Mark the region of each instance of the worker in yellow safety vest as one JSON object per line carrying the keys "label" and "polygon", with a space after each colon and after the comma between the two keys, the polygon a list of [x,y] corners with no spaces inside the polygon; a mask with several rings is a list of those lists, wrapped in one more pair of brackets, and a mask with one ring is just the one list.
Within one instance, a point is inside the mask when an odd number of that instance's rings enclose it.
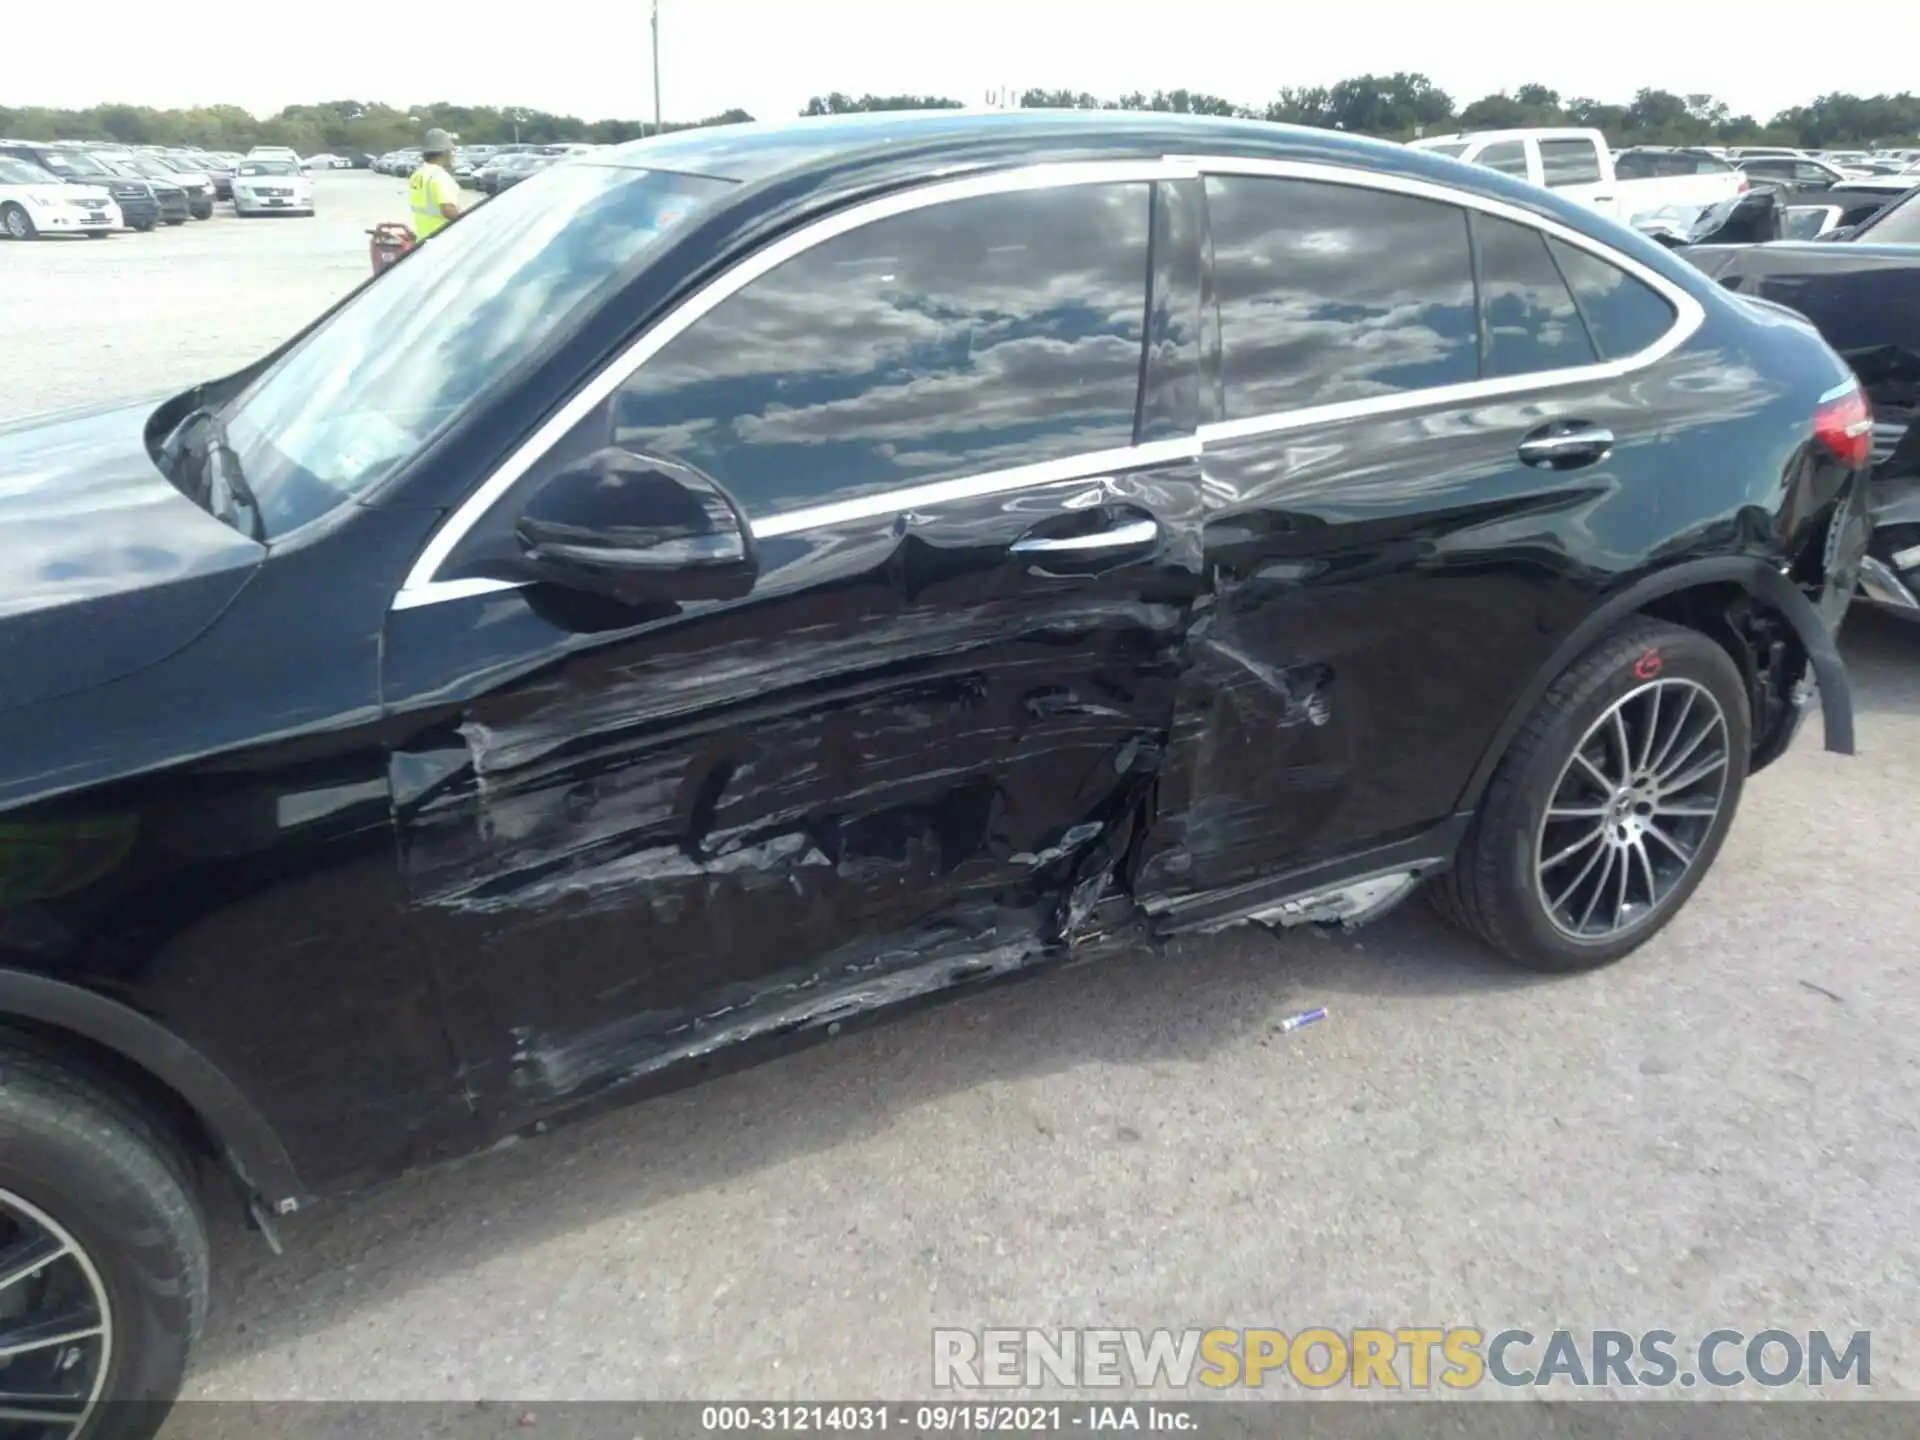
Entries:
{"label": "worker in yellow safety vest", "polygon": [[451,172],[453,140],[446,130],[435,128],[427,131],[424,138],[422,163],[409,177],[409,190],[413,225],[416,241],[424,240],[443,228],[460,213],[458,202],[459,188]]}

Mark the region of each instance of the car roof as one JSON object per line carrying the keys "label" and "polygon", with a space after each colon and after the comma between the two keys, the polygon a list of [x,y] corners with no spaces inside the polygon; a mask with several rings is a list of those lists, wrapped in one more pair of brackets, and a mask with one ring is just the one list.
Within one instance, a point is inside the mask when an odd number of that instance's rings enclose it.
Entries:
{"label": "car roof", "polygon": [[1250,120],[1135,111],[893,112],[708,127],[618,145],[568,163],[676,172],[738,182],[738,191],[682,237],[689,253],[712,254],[760,231],[877,191],[984,171],[1044,164],[1216,157],[1320,165],[1426,183],[1526,210],[1627,253],[1684,287],[1712,283],[1657,244],[1613,224],[1588,205],[1495,171],[1407,145],[1329,130]]}
{"label": "car roof", "polygon": [[603,163],[630,164],[749,183],[809,171],[835,169],[850,161],[937,156],[946,151],[956,160],[992,158],[996,152],[1009,158],[1041,150],[1098,151],[1120,158],[1203,151],[1283,150],[1311,137],[1317,149],[1339,148],[1359,160],[1407,148],[1383,142],[1260,121],[1142,112],[1035,110],[1013,112],[946,110],[913,112],[885,112],[703,127],[609,147],[595,157]]}

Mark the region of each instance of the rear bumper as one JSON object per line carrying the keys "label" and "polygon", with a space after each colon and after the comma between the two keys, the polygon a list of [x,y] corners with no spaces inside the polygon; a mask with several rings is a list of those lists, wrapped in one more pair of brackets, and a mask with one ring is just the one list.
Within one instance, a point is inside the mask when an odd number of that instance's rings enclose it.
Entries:
{"label": "rear bumper", "polygon": [[[1887,560],[1871,555],[1862,560],[1860,589],[1863,598],[1881,608],[1909,618],[1920,619],[1920,596],[1916,595],[1914,585]],[[1911,576],[1915,583],[1920,583],[1920,574]]]}
{"label": "rear bumper", "polygon": [[1861,597],[1878,607],[1905,618],[1920,619],[1920,473],[1892,477],[1877,475],[1869,491],[1870,518],[1874,526],[1861,576]]}

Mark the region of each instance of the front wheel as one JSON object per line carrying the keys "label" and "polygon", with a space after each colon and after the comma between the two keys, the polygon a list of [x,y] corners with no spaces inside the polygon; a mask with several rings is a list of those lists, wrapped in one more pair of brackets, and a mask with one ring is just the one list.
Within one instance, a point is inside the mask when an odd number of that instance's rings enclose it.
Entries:
{"label": "front wheel", "polygon": [[1742,674],[1724,648],[1698,632],[1663,622],[1635,618],[1600,642],[1550,685],[1497,769],[1453,867],[1434,887],[1436,904],[1449,919],[1522,966],[1549,971],[1580,971],[1611,963],[1641,945],[1672,919],[1709,870],[1737,811],[1750,756],[1750,714]]}
{"label": "front wheel", "polygon": [[23,207],[16,203],[10,203],[0,208],[0,226],[10,238],[17,240],[30,240],[36,237],[36,228],[31,218]]}
{"label": "front wheel", "polygon": [[24,1421],[23,1433],[87,1436],[87,1440],[144,1440],[158,1428],[181,1382],[189,1350],[205,1316],[208,1276],[207,1240],[183,1155],[135,1109],[69,1068],[28,1050],[0,1049],[0,1420],[0,1433]]}

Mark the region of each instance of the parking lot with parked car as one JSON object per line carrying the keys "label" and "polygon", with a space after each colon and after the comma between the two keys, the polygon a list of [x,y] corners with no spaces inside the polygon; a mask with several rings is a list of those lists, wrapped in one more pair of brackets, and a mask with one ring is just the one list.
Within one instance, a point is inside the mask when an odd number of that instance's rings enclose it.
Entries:
{"label": "parking lot with parked car", "polygon": [[[1463,1314],[1488,1323],[1708,1330],[1793,1316],[1873,1332],[1875,1390],[1920,1386],[1920,1335],[1905,1278],[1920,1261],[1920,1087],[1909,1058],[1920,1007],[1920,919],[1901,835],[1920,774],[1920,629],[1856,605],[1844,632],[1858,754],[1823,753],[1818,714],[1797,746],[1748,782],[1716,865],[1671,924],[1616,968],[1550,980],[1511,970],[1413,904],[1358,932],[1246,927],[1118,953],[465,1162],[408,1176],[375,1195],[282,1218],[288,1256],[268,1256],[232,1206],[213,1211],[215,1305],[187,1385],[189,1397],[822,1396],[925,1393],[934,1324],[1167,1324],[1169,1308],[1225,1324],[1415,1324]],[[172,393],[255,360],[368,275],[367,228],[406,216],[405,183],[389,175],[316,172],[315,219],[241,225],[229,214],[111,243],[0,246],[0,308],[35,340],[0,349],[0,423],[39,411]],[[1475,687],[1427,672],[1417,713],[1380,694],[1371,723],[1403,725],[1409,757],[1472,701]],[[1353,732],[1302,694],[1300,713],[1271,734],[1323,746]],[[1268,555],[1242,598],[1297,598],[1302,561]],[[1500,513],[1483,528],[1523,546],[1543,534],[1541,516]],[[365,947],[301,950],[309,974],[350,972]],[[1053,705],[1030,717],[1068,737],[1108,721]],[[317,781],[298,798],[315,824],[352,800]],[[1387,508],[1420,482],[1397,471],[1355,500]],[[1302,796],[1341,765],[1337,748],[1291,773]],[[1530,286],[1517,285],[1500,333],[1527,332]],[[1319,673],[1271,681],[1249,667],[1251,706]],[[1254,475],[1258,435],[1224,437]],[[1718,409],[1695,384],[1676,388],[1693,415]],[[1358,617],[1330,607],[1312,620],[1338,634]],[[1379,806],[1425,783],[1412,763]],[[235,944],[275,947],[284,937],[243,927]],[[1297,1032],[1288,1018],[1322,1006],[1327,1019]],[[273,664],[266,641],[233,664]],[[906,719],[951,700],[930,689]],[[599,791],[563,813],[592,819]],[[752,477],[777,500],[778,468]]]}

